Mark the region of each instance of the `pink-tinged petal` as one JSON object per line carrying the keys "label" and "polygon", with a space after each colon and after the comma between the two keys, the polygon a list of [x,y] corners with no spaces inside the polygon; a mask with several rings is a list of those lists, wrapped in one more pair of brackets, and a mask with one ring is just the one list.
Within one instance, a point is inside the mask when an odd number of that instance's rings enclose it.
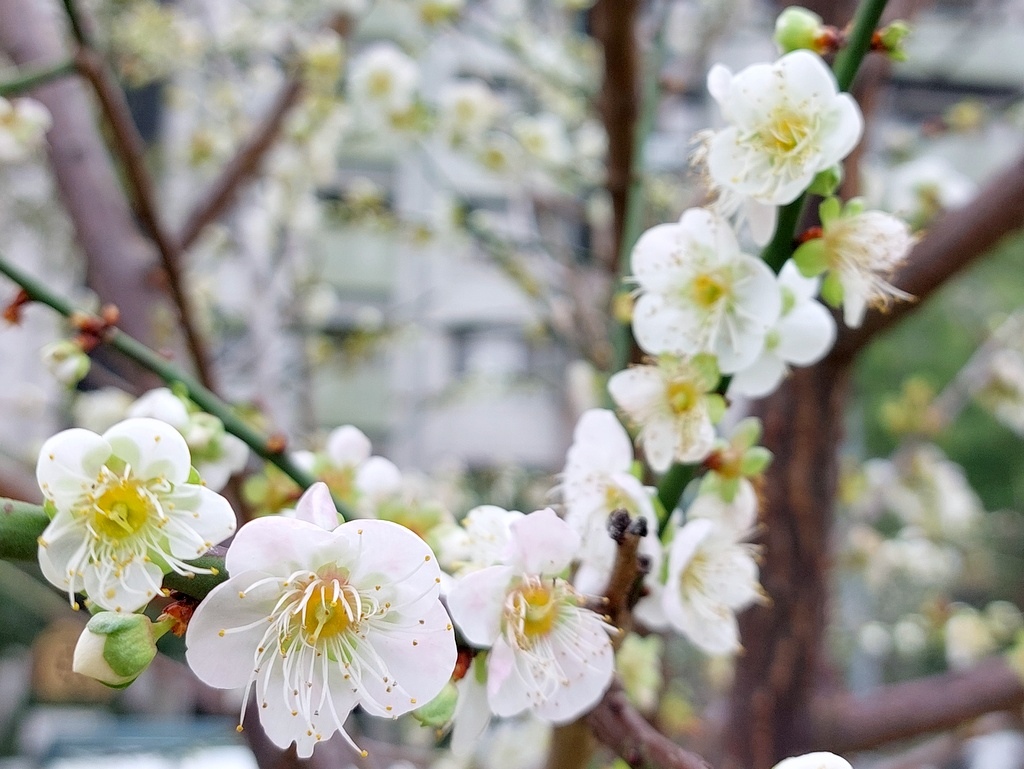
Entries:
{"label": "pink-tinged petal", "polygon": [[329,434],[326,446],[326,452],[332,464],[338,468],[359,466],[371,456],[371,442],[362,431],[351,425],[346,425],[337,428]]}
{"label": "pink-tinged petal", "polygon": [[820,304],[812,299],[802,304],[798,305],[777,324],[778,343],[775,349],[775,354],[791,364],[799,366],[808,366],[821,360],[833,346],[836,336],[836,324],[831,314]]}
{"label": "pink-tinged petal", "polygon": [[768,244],[774,235],[777,224],[778,212],[777,206],[759,202],[753,199],[746,199],[744,206],[744,214],[749,225],[751,237],[757,246],[762,247]]}
{"label": "pink-tinged petal", "polygon": [[[409,625],[395,627],[386,620],[372,624],[365,641],[380,658],[390,680],[386,682],[375,676],[363,677],[362,683],[373,702],[368,703],[365,695],[361,702],[372,714],[384,717],[395,717],[410,711],[432,700],[450,680],[456,664],[457,654],[454,632],[450,617],[437,600],[422,616],[409,615]],[[408,696],[409,691],[415,693],[414,697]]]}
{"label": "pink-tinged petal", "polygon": [[561,684],[552,695],[536,708],[537,714],[555,724],[564,724],[576,719],[592,709],[598,703],[611,682],[614,669],[614,656],[608,635],[597,616],[583,609],[572,624],[571,633],[568,628],[556,628],[551,637],[551,645],[555,661],[561,669],[563,676]]}
{"label": "pink-tinged petal", "polygon": [[473,664],[470,670],[457,684],[458,698],[453,716],[454,723],[451,740],[451,750],[457,757],[467,757],[472,755],[478,741],[491,721],[491,711],[488,703],[486,683],[477,680]]}
{"label": "pink-tinged petal", "polygon": [[512,567],[499,565],[468,573],[457,580],[447,597],[450,616],[468,642],[482,648],[490,647],[500,635],[504,603],[510,585],[516,573]]}
{"label": "pink-tinged petal", "polygon": [[648,365],[632,367],[616,373],[609,379],[608,386],[609,393],[617,405],[635,421],[641,422],[647,414],[667,409],[664,378],[657,367]]}
{"label": "pink-tinged petal", "polygon": [[104,464],[111,455],[111,445],[102,437],[90,431],[78,427],[60,432],[48,439],[42,446],[37,464],[37,480],[44,495],[55,503],[59,509],[67,509],[79,501],[80,497],[90,490]]}
{"label": "pink-tinged petal", "polygon": [[652,470],[659,473],[664,472],[670,467],[676,455],[680,440],[678,430],[674,420],[667,416],[655,416],[645,423],[640,434],[640,441],[647,460]]}
{"label": "pink-tinged petal", "polygon": [[[269,581],[258,587],[253,586],[268,576],[261,572],[247,571],[238,573],[217,587],[199,604],[188,625],[186,636],[186,659],[190,667],[201,680],[213,687],[230,689],[244,686],[254,674],[257,652],[270,625],[267,621],[282,590],[281,583],[284,578]],[[277,642],[275,637],[268,640],[271,645]]]}
{"label": "pink-tinged petal", "polygon": [[[166,513],[181,525],[188,526],[205,544],[204,551],[228,538],[236,529],[236,520],[234,512],[226,499],[208,488],[192,484],[183,484],[175,488],[173,492],[160,497]],[[195,554],[183,555],[172,550],[172,556],[183,558],[196,558]]]}
{"label": "pink-tinged petal", "polygon": [[849,94],[843,93],[838,96],[831,111],[825,116],[822,140],[822,160],[818,170],[824,170],[834,165],[849,155],[859,142],[863,134],[864,126],[863,116],[855,100]]}
{"label": "pink-tinged petal", "polygon": [[332,531],[338,527],[339,523],[338,513],[327,485],[319,481],[309,488],[300,498],[296,505],[295,512],[295,518],[315,525],[327,531]]}
{"label": "pink-tinged petal", "polygon": [[373,456],[360,466],[356,472],[355,484],[360,493],[366,496],[372,504],[376,504],[385,499],[399,493],[402,488],[402,474],[395,464],[383,457]]}
{"label": "pink-tinged petal", "polygon": [[306,522],[284,517],[262,517],[249,522],[239,528],[225,558],[225,566],[230,574],[251,570],[255,565],[265,572],[286,576],[298,570],[309,570],[313,565],[313,554],[322,550],[325,544],[332,542],[332,535],[319,527]]}
{"label": "pink-tinged petal", "polygon": [[96,563],[84,568],[83,582],[85,591],[92,601],[105,609],[117,612],[133,612],[143,607],[158,594],[163,576],[162,568],[154,563],[135,558],[126,563],[117,565],[110,563]]}
{"label": "pink-tinged petal", "polygon": [[401,612],[421,612],[435,603],[440,591],[440,567],[429,545],[409,529],[394,522],[378,520],[358,520],[342,524],[334,533],[348,543],[348,549],[356,555],[349,559],[350,580],[353,584],[364,585],[383,584],[389,592],[394,609]]}
{"label": "pink-tinged petal", "polygon": [[581,416],[574,431],[573,443],[567,454],[567,464],[581,465],[590,470],[610,473],[630,468],[633,460],[632,444],[628,435],[612,411],[604,409],[590,409]]}
{"label": "pink-tinged petal", "polygon": [[508,717],[520,713],[533,705],[534,700],[531,696],[538,687],[530,673],[527,665],[522,665],[515,651],[507,642],[504,637],[498,637],[488,655],[487,662],[487,693],[491,711],[501,717]]}
{"label": "pink-tinged petal", "polygon": [[641,349],[653,355],[658,355],[664,352],[680,355],[689,355],[701,351],[701,343],[706,316],[691,305],[670,301],[660,294],[645,294],[638,299],[633,311],[633,333]]}
{"label": "pink-tinged petal", "polygon": [[549,507],[525,516],[513,522],[511,526],[512,537],[510,549],[512,553],[511,564],[520,566],[523,572],[528,574],[549,575],[559,574],[569,567],[579,550],[581,542],[578,534]]}
{"label": "pink-tinged petal", "polygon": [[151,418],[135,418],[120,422],[106,431],[103,436],[111,446],[112,453],[131,467],[132,475],[143,480],[163,478],[175,485],[185,483],[191,473],[191,456],[185,440],[177,430],[167,423]]}
{"label": "pink-tinged petal", "polygon": [[785,364],[777,355],[772,352],[765,351],[750,365],[734,374],[728,388],[728,397],[745,396],[751,398],[761,398],[775,391],[787,373],[787,368]]}

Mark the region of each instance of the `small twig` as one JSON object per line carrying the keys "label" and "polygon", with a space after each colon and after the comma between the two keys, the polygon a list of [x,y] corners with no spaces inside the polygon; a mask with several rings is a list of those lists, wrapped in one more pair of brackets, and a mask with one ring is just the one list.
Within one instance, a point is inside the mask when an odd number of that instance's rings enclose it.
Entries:
{"label": "small twig", "polygon": [[101,57],[94,50],[84,47],[77,54],[78,69],[94,88],[112,132],[114,148],[122,160],[139,215],[156,246],[165,272],[170,293],[177,308],[181,327],[198,376],[205,387],[213,388],[213,378],[204,344],[198,332],[191,298],[185,288],[181,262],[183,250],[180,245],[162,224],[155,186],[145,160],[145,143],[138,131],[123,91],[116,83]]}
{"label": "small twig", "polygon": [[77,71],[77,63],[73,60],[68,60],[52,65],[19,71],[12,79],[0,83],[0,97],[9,97],[16,96],[48,82],[73,74]]}
{"label": "small twig", "polygon": [[[155,374],[170,386],[180,386],[186,391],[186,395],[203,410],[219,418],[227,431],[244,441],[254,453],[276,466],[305,490],[316,482],[315,478],[297,465],[285,450],[284,442],[280,438],[264,435],[238,416],[232,407],[191,376],[140,342],[115,327],[105,328],[101,341]],[[42,283],[0,258],[0,274],[6,275],[23,289],[30,299],[46,305],[68,318],[76,317],[80,323],[87,322],[103,329],[106,325],[104,318],[79,311],[67,300],[51,291]],[[345,518],[352,518],[352,512],[340,500],[334,499],[338,510]]]}
{"label": "small twig", "polygon": [[276,98],[269,112],[236,154],[225,166],[218,177],[188,215],[178,238],[181,249],[186,250],[194,244],[206,226],[217,220],[226,209],[243,183],[256,174],[265,155],[274,144],[286,117],[301,95],[303,90],[301,81],[295,77],[288,80]]}
{"label": "small twig", "polygon": [[646,519],[639,517],[633,520],[625,510],[615,510],[609,518],[608,526],[610,534],[617,544],[616,558],[605,594],[605,611],[611,623],[621,631],[613,640],[613,646],[619,647],[632,626],[632,609],[639,598],[640,582],[650,566],[639,553],[639,546],[643,537],[648,535]]}
{"label": "small twig", "polygon": [[620,682],[616,680],[595,710],[586,717],[592,731],[599,741],[610,749],[631,767],[637,769],[710,769],[709,765],[701,756],[686,750],[661,733],[644,718],[629,702]]}

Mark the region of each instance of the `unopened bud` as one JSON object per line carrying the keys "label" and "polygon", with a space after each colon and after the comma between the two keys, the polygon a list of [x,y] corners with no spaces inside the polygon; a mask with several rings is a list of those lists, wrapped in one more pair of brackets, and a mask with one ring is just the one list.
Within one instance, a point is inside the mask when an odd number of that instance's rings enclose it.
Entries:
{"label": "unopened bud", "polygon": [[63,384],[69,387],[74,387],[88,374],[90,367],[90,360],[79,345],[69,340],[60,340],[42,347],[41,354],[43,362],[52,375]]}
{"label": "unopened bud", "polygon": [[171,621],[154,624],[145,615],[109,612],[100,612],[91,618],[79,639],[74,652],[72,668],[75,672],[91,677],[112,688],[124,688],[134,681],[149,665],[157,654],[156,640],[171,628]]}
{"label": "unopened bud", "polygon": [[809,10],[798,6],[793,6],[785,9],[779,16],[776,23],[774,39],[783,54],[800,49],[819,51],[818,41],[826,30],[821,17]]}
{"label": "unopened bud", "polygon": [[907,22],[900,20],[896,20],[877,31],[875,40],[880,48],[891,59],[895,61],[905,61],[907,57],[904,45],[905,40],[912,30]]}

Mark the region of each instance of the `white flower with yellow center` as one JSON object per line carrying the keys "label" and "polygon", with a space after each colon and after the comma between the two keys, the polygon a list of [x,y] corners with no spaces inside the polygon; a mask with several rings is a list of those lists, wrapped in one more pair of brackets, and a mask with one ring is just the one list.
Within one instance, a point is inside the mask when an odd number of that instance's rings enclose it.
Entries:
{"label": "white flower with yellow center", "polygon": [[719,379],[717,370],[710,356],[697,356],[692,359],[678,359],[663,355],[655,365],[640,365],[615,373],[608,382],[609,393],[615,402],[639,428],[638,440],[652,469],[663,473],[674,462],[697,462],[705,458],[713,448],[715,439],[714,423],[720,419],[725,409],[724,400],[714,392]]}
{"label": "white flower with yellow center", "polygon": [[10,101],[0,96],[0,162],[17,162],[25,159],[43,144],[45,135],[53,122],[49,110],[39,102],[30,98],[22,98]]}
{"label": "white flower with yellow center", "polygon": [[415,61],[391,43],[378,43],[365,50],[352,60],[349,72],[349,92],[353,101],[369,114],[390,117],[405,114],[414,106],[419,80],[419,70]]}
{"label": "white flower with yellow center", "polygon": [[[658,522],[651,500],[651,494],[631,472],[634,458],[630,438],[612,411],[603,409],[590,409],[581,416],[574,432],[573,442],[568,451],[562,483],[560,487],[565,507],[565,519],[581,537],[580,564],[574,579],[576,587],[586,593],[601,593],[605,588],[613,566],[617,549],[608,531],[608,518],[614,510],[626,510],[633,518],[642,517],[647,520],[649,532],[657,532]],[[641,550],[651,561],[653,573],[660,568],[661,548],[656,536],[650,535],[641,540]]]}
{"label": "white flower with yellow center", "polygon": [[439,129],[453,144],[463,142],[474,144],[478,143],[486,131],[493,126],[495,120],[502,111],[502,103],[491,89],[483,80],[469,79],[448,83],[441,90],[438,100]]}
{"label": "white flower with yellow center", "polygon": [[583,599],[560,575],[568,568],[580,545],[579,536],[549,508],[522,517],[511,524],[511,537],[505,563],[466,574],[459,579],[447,597],[452,617],[469,643],[480,648],[491,648],[487,656],[487,701],[492,713],[505,718],[530,709],[537,717],[556,724],[572,721],[595,706],[611,682],[614,656],[606,625],[597,614],[583,606]]}
{"label": "white flower with yellow center", "polygon": [[662,609],[668,624],[709,654],[728,654],[740,650],[738,627],[735,614],[762,598],[754,547],[738,540],[738,533],[707,518],[698,518],[689,522],[676,532],[670,547],[666,586],[661,596]]}
{"label": "white flower with yellow center", "polygon": [[729,224],[706,209],[695,208],[685,211],[678,223],[659,225],[645,232],[637,242],[631,255],[631,268],[642,293],[636,304],[633,315],[633,330],[640,347],[651,354],[669,353],[679,355],[714,354],[723,373],[732,373],[750,364],[761,351],[766,332],[779,316],[781,301],[774,274],[763,261],[742,253]]}
{"label": "white flower with yellow center", "polygon": [[92,602],[108,610],[132,612],[146,605],[160,591],[163,575],[171,570],[181,574],[207,572],[188,563],[227,537],[235,530],[235,516],[225,498],[200,485],[190,482],[191,462],[186,441],[172,426],[154,419],[140,418],[120,422],[101,435],[79,428],[63,431],[44,442],[37,465],[37,480],[48,503],[56,513],[39,539],[39,559],[42,572],[51,583],[65,590],[74,605],[74,593],[84,591]]}
{"label": "white flower with yellow center", "polygon": [[859,108],[851,95],[839,92],[831,70],[818,55],[802,49],[783,56],[774,63],[753,65],[736,74],[718,64],[708,74],[708,88],[729,125],[708,138],[705,160],[712,184],[722,192],[725,210],[744,208],[756,241],[762,244],[769,240],[775,228],[775,207],[791,203],[808,188],[818,173],[831,169],[850,153],[861,137],[864,123]]}
{"label": "white flower with yellow center", "polygon": [[455,632],[439,599],[440,570],[429,546],[411,531],[393,522],[373,520],[350,521],[330,530],[338,518],[326,486],[317,483],[298,503],[297,518],[271,517],[258,519],[241,528],[228,550],[225,565],[232,576],[201,603],[190,621],[186,638],[188,663],[201,680],[214,687],[254,689],[262,725],[269,738],[282,749],[295,742],[299,757],[311,756],[315,744],[339,732],[354,746],[342,725],[357,705],[373,716],[395,718],[431,701],[448,682],[456,662]]}

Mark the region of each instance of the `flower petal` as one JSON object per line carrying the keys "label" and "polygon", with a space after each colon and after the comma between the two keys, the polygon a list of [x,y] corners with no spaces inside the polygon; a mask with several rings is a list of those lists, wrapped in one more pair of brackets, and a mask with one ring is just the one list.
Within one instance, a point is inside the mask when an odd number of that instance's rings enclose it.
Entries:
{"label": "flower petal", "polygon": [[820,304],[813,299],[798,305],[777,323],[778,344],[774,351],[781,359],[798,366],[807,366],[817,362],[826,355],[834,343],[836,336],[836,324],[831,314]]}
{"label": "flower petal", "polygon": [[45,441],[40,451],[36,474],[39,485],[45,496],[60,509],[70,508],[86,493],[90,490],[104,464],[111,455],[111,445],[102,437],[88,430],[73,428],[60,432]]}
{"label": "flower petal", "polygon": [[498,565],[471,572],[458,579],[446,598],[451,617],[469,643],[482,648],[490,647],[500,635],[504,603],[511,582],[515,575],[515,569],[509,566]]}
{"label": "flower petal", "polygon": [[328,531],[332,531],[339,526],[339,518],[337,509],[326,484],[322,482],[317,482],[306,491],[297,502],[295,510],[295,517],[299,520],[308,522]]}
{"label": "flower petal", "polygon": [[184,438],[174,427],[157,419],[147,418],[134,418],[120,422],[106,431],[103,436],[110,445],[114,455],[129,465],[134,476],[143,480],[163,478],[175,485],[185,483],[191,472],[191,459],[189,450]]}
{"label": "flower petal", "polygon": [[514,521],[511,525],[512,539],[511,543],[512,563],[528,574],[549,575],[556,575],[567,569],[578,552],[581,544],[579,535],[549,507],[532,513]]}

